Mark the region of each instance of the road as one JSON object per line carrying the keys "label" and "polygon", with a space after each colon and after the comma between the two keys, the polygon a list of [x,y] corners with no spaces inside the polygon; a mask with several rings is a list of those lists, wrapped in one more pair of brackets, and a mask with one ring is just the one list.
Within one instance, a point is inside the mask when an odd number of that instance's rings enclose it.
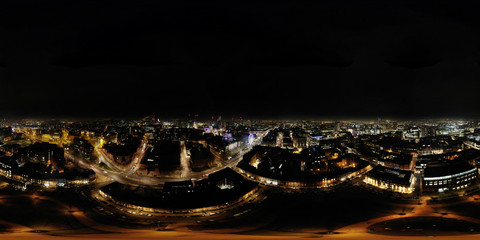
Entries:
{"label": "road", "polygon": [[469,144],[465,141],[462,142],[467,146],[475,149],[480,150],[480,147],[476,147],[470,144]]}
{"label": "road", "polygon": [[[169,181],[182,181],[194,179],[203,179],[212,173],[228,167],[233,168],[241,161],[244,154],[250,150],[252,146],[258,145],[261,142],[262,138],[257,138],[253,144],[244,148],[233,158],[229,160],[225,160],[217,153],[213,152],[216,159],[219,159],[219,166],[200,172],[194,172],[189,168],[188,159],[184,148],[181,153],[182,159],[181,164],[185,167],[181,174],[167,175],[160,177],[156,177],[142,176],[135,174],[135,172],[142,157],[145,152],[146,144],[146,137],[142,142],[142,150],[132,161],[130,165],[122,167],[115,163],[112,159],[108,158],[104,152],[98,149],[97,150],[101,159],[100,160],[115,171],[108,171],[90,164],[80,164],[84,167],[89,168],[102,175],[104,175],[122,183],[126,183],[140,185],[159,185]],[[358,154],[360,153],[356,152],[354,153]]]}
{"label": "road", "polygon": [[[138,185],[143,184],[154,184],[154,183],[146,181],[134,177],[130,177],[138,168],[141,160],[144,156],[147,146],[148,136],[144,136],[138,150],[134,155],[131,162],[126,166],[121,166],[116,164],[114,160],[109,158],[102,150],[97,147],[96,146],[95,150],[99,156],[100,161],[104,163],[114,171],[107,170],[101,167],[95,163],[88,162],[79,157],[73,155],[67,151],[65,151],[65,157],[71,160],[75,163],[84,168],[93,170],[95,173],[107,177],[113,180],[108,182],[117,181],[121,183],[128,184],[134,184]],[[97,182],[97,185],[101,185],[100,187],[106,184],[103,182]]]}
{"label": "road", "polygon": [[105,154],[104,150],[97,147],[95,147],[95,151],[99,156],[100,161],[104,163],[109,167],[115,171],[117,172],[121,172],[125,173],[126,176],[130,175],[135,172],[138,168],[139,164],[143,157],[144,157],[147,146],[149,136],[147,133],[143,138],[139,146],[138,150],[134,154],[132,158],[132,160],[128,165],[124,166],[118,164],[112,159]]}
{"label": "road", "polygon": [[[162,184],[168,181],[172,182],[179,181],[184,181],[194,179],[198,180],[207,178],[209,174],[213,173],[228,167],[233,168],[241,161],[243,156],[246,152],[250,151],[252,147],[258,144],[261,140],[261,138],[257,138],[253,144],[248,146],[245,146],[236,156],[229,160],[226,160],[216,152],[212,152],[220,164],[216,167],[200,172],[194,172],[189,169],[184,171],[180,174],[170,175],[165,175],[161,177],[157,177],[141,176],[134,173],[126,176],[126,181],[132,181],[146,185],[157,185]],[[187,163],[182,163],[182,165],[190,166]],[[184,157],[186,158],[186,152]],[[187,161],[185,159],[182,161]]]}
{"label": "road", "polygon": [[180,156],[180,160],[182,171],[180,175],[182,177],[187,177],[191,175],[190,158],[187,154],[187,150],[185,142],[185,140],[181,141],[180,142],[180,150],[181,148]]}
{"label": "road", "polygon": [[183,223],[189,222],[193,224],[199,221],[205,221],[224,220],[230,218],[239,216],[248,212],[252,211],[253,205],[257,205],[266,199],[267,197],[264,193],[264,188],[258,187],[252,190],[252,194],[248,194],[237,200],[229,202],[228,204],[210,207],[191,209],[163,209],[145,210],[134,207],[129,207],[118,204],[103,196],[97,191],[92,196],[96,199],[101,208],[94,209],[101,214],[111,215],[117,218],[121,217],[131,221],[136,221],[140,220],[148,222],[161,221],[165,221],[165,220]]}
{"label": "road", "polygon": [[[198,180],[207,178],[209,174],[213,173],[228,167],[233,168],[241,161],[244,154],[252,149],[251,148],[261,142],[261,138],[257,138],[253,144],[245,147],[234,157],[232,159],[228,160],[223,159],[219,154],[213,152],[214,156],[218,159],[219,166],[200,172],[191,171],[189,168],[180,174],[171,175],[160,177],[139,176],[135,173],[139,166],[139,164],[145,153],[147,146],[148,136],[145,136],[142,141],[139,150],[134,156],[130,164],[126,166],[117,165],[114,160],[110,158],[97,146],[95,150],[99,155],[100,161],[104,163],[114,171],[107,170],[98,166],[96,163],[91,163],[84,160],[71,154],[67,151],[64,153],[66,158],[70,159],[81,167],[93,170],[98,174],[113,180],[105,182],[97,182],[98,188],[114,181],[116,181],[124,184],[157,186],[163,184],[168,181],[182,181],[194,179]],[[187,158],[185,148],[181,153],[184,159],[182,165],[186,165]]]}

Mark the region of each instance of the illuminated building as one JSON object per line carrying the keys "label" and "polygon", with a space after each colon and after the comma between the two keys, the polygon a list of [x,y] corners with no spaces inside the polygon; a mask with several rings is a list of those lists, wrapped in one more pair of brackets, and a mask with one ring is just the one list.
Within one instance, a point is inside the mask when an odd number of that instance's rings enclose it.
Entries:
{"label": "illuminated building", "polygon": [[308,148],[309,146],[309,142],[307,137],[303,136],[295,136],[292,138],[293,142],[293,147],[296,148]]}
{"label": "illuminated building", "polygon": [[298,188],[318,188],[331,187],[337,185],[350,178],[359,176],[372,168],[368,163],[351,154],[345,154],[337,148],[325,150],[317,146],[311,147],[300,151],[274,147],[256,146],[249,152],[243,156],[243,160],[238,164],[236,170],[246,177],[262,184],[295,189]]}
{"label": "illuminated building", "polygon": [[412,170],[414,166],[414,161],[412,161],[412,155],[408,154],[400,154],[390,153],[385,151],[381,151],[380,157],[375,160],[378,164],[388,168],[403,170]]}
{"label": "illuminated building", "polygon": [[427,137],[436,136],[436,127],[434,126],[423,126],[421,130],[421,133],[422,137]]}
{"label": "illuminated building", "polygon": [[381,166],[377,166],[374,168],[365,175],[364,182],[368,184],[378,188],[383,189],[390,191],[402,193],[412,193],[414,189],[415,178],[411,171],[408,171],[392,169]]}
{"label": "illuminated building", "polygon": [[241,150],[244,143],[243,141],[240,141],[232,137],[227,138],[225,137],[216,136],[209,138],[207,141],[213,151],[219,154],[223,157],[229,160],[233,157],[239,154]]}
{"label": "illuminated building", "polygon": [[16,182],[27,185],[34,185],[47,188],[64,187],[72,187],[85,185],[89,184],[95,180],[95,172],[75,167],[70,165],[65,161],[63,148],[59,148],[55,144],[43,143],[36,143],[20,149],[10,157],[5,156],[0,158],[0,175]]}
{"label": "illuminated building", "polygon": [[284,133],[282,132],[278,132],[278,134],[276,140],[276,146],[279,147],[283,147],[283,143]]}
{"label": "illuminated building", "polygon": [[463,142],[459,140],[453,140],[451,136],[436,136],[434,137],[427,137],[420,139],[418,150],[418,155],[420,156],[422,155],[441,154],[449,152],[455,152],[459,150],[459,149],[463,149]]}
{"label": "illuminated building", "polygon": [[422,190],[425,192],[441,192],[461,189],[467,187],[476,182],[478,174],[477,168],[470,165],[466,162],[462,161],[457,161],[453,160],[442,164],[434,165],[430,165],[425,168],[423,177],[422,186]]}
{"label": "illuminated building", "polygon": [[[87,140],[75,137],[73,140],[73,142],[70,146],[74,153],[75,154],[86,160],[91,160],[95,157],[93,156],[94,150],[94,148]],[[102,145],[102,140],[101,143]]]}
{"label": "illuminated building", "polygon": [[95,180],[95,172],[90,170],[74,169],[67,169],[69,170],[50,173],[40,172],[41,169],[34,169],[30,167],[18,166],[15,161],[11,161],[11,159],[2,159],[0,162],[0,175],[6,178],[25,185],[32,185],[47,188],[66,187],[64,188],[82,186],[90,184]]}

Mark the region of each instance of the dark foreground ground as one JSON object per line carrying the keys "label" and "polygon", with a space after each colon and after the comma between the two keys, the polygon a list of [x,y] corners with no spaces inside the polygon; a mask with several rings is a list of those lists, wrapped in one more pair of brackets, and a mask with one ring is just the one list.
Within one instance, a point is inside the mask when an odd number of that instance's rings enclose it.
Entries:
{"label": "dark foreground ground", "polygon": [[[453,236],[459,239],[468,239],[480,230],[480,225],[459,220],[444,218],[404,218],[373,224],[370,228],[376,229],[371,233],[365,226],[362,231],[346,230],[351,225],[382,217],[404,215],[413,209],[397,203],[357,186],[352,186],[327,193],[312,191],[304,193],[295,193],[278,190],[267,190],[268,198],[246,214],[234,216],[234,212],[207,219],[158,219],[158,223],[153,226],[140,221],[134,224],[129,220],[115,216],[105,216],[95,211],[96,203],[81,191],[64,191],[50,192],[29,190],[25,192],[7,187],[0,190],[0,239],[18,239],[23,236],[35,239],[117,239],[121,238],[168,239],[261,239],[320,237],[325,238],[384,239],[380,236],[417,238],[423,236]],[[480,211],[480,207],[476,202],[445,207],[449,212],[476,217]]]}
{"label": "dark foreground ground", "polygon": [[261,206],[250,214],[241,217],[230,219],[224,221],[207,224],[189,226],[194,230],[239,229],[234,233],[241,234],[263,234],[274,232],[280,233],[309,232],[313,230],[320,232],[333,232],[337,229],[357,222],[388,215],[399,213],[408,209],[397,207],[384,201],[373,194],[358,187],[350,187],[352,188],[338,190],[332,193],[313,192],[303,193],[287,193],[276,190],[270,192],[269,197]]}
{"label": "dark foreground ground", "polygon": [[480,224],[472,223],[457,219],[437,217],[407,217],[378,223],[373,225],[369,226],[369,230],[377,234],[401,236],[450,236],[464,234],[478,234],[480,231]]}

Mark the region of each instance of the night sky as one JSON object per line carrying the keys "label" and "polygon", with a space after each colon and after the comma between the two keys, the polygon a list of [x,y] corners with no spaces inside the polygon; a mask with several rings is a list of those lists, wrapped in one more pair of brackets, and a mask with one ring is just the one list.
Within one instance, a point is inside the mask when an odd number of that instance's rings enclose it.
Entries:
{"label": "night sky", "polygon": [[191,113],[198,113],[202,116],[234,115],[254,118],[297,117],[313,118],[372,117],[422,118],[427,117],[480,117],[479,91],[480,87],[480,21],[479,6],[453,2],[350,1],[154,1],[139,0],[95,1],[32,1],[16,0],[0,2],[0,117],[140,117],[153,114],[160,117],[181,117]]}

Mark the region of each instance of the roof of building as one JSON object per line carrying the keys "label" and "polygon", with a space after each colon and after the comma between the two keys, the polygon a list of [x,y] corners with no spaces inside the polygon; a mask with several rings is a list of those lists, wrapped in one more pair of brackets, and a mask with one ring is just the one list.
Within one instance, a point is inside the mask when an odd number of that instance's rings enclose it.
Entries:
{"label": "roof of building", "polygon": [[374,167],[372,170],[367,173],[367,177],[368,176],[375,179],[386,181],[400,185],[409,186],[412,173],[411,171],[400,170],[388,168],[379,165],[379,166]]}
{"label": "roof of building", "polygon": [[469,170],[476,169],[474,166],[472,166],[466,162],[462,161],[456,161],[452,160],[452,161],[437,165],[428,166],[424,171],[424,177],[440,177],[452,175],[464,172]]}

